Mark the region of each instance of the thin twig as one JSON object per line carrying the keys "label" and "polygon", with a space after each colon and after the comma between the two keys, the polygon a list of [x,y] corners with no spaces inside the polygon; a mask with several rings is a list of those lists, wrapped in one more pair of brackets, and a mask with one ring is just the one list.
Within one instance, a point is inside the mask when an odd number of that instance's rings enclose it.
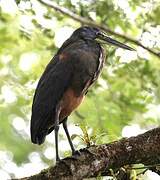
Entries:
{"label": "thin twig", "polygon": [[143,48],[150,52],[152,54],[158,57],[159,59],[160,57],[160,52],[156,52],[153,50],[145,46],[138,41],[134,39],[123,34],[122,34],[115,32],[112,30],[108,28],[104,25],[98,24],[91,20],[80,16],[74,13],[68,9],[60,6],[54,2],[49,0],[40,0],[38,1],[45,5],[54,9],[57,11],[61,12],[63,14],[68,16],[76,21],[77,21],[84,24],[91,26],[95,26],[111,34],[124,39],[132,43],[134,43],[134,44]]}
{"label": "thin twig", "polygon": [[150,170],[149,169],[145,169],[145,170],[139,173],[137,173],[137,176],[142,175],[144,175],[146,171]]}
{"label": "thin twig", "polygon": [[150,165],[138,167],[136,167],[126,168],[132,170],[132,169],[136,170],[141,169],[145,169],[149,168],[147,169],[152,168],[158,166],[160,166],[160,164],[153,164],[155,165]]}

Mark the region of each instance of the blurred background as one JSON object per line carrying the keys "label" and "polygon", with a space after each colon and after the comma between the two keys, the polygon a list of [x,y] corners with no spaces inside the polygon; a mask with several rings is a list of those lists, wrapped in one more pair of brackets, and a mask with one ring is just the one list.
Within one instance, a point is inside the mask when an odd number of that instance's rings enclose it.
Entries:
{"label": "blurred background", "polygon": [[[75,29],[83,25],[55,10],[43,5],[37,0],[0,0],[0,180],[6,179],[17,178],[33,175],[37,173],[41,170],[55,163],[54,132],[47,136],[45,143],[41,146],[33,145],[30,140],[30,132],[29,128],[30,122],[32,100],[35,89],[40,76],[47,64],[60,46],[71,34]],[[123,39],[113,36],[118,40],[127,44],[135,48],[138,52],[131,52],[120,49],[114,47],[104,46],[107,53],[107,58],[101,76],[88,93],[86,99],[78,109],[69,118],[69,130],[72,136],[73,142],[78,149],[90,144],[98,144],[105,143],[125,137],[129,137],[146,131],[160,125],[160,59],[146,50],[139,46],[134,45]],[[144,45],[160,53],[160,0],[101,0],[97,1],[93,0],[55,0],[54,2],[63,7],[67,8],[72,12],[106,26],[115,32],[123,34],[136,39]],[[70,149],[62,128],[61,127],[59,146],[61,157],[70,155]],[[145,174],[141,174],[142,170],[138,171],[132,170],[132,177],[139,179],[160,179],[159,175],[147,170]]]}

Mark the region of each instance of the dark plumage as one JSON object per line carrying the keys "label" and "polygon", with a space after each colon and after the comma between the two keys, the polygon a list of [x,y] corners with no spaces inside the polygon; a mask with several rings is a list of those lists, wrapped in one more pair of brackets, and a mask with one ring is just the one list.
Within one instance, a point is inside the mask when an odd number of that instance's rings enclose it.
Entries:
{"label": "dark plumage", "polygon": [[69,39],[65,41],[61,48],[58,51],[47,66],[39,81],[38,85],[36,89],[33,101],[32,109],[31,126],[31,139],[33,143],[38,144],[42,144],[44,141],[47,134],[51,133],[55,128],[56,152],[56,160],[59,160],[58,151],[58,134],[59,124],[62,123],[69,141],[73,154],[75,151],[69,135],[66,122],[67,118],[73,110],[77,108],[82,101],[88,89],[94,82],[97,78],[102,68],[104,59],[104,55],[103,50],[101,46],[96,40],[96,38],[103,40],[129,50],[133,50],[133,49],[106,36],[98,29],[93,27],[82,27],[73,32],[73,33]]}

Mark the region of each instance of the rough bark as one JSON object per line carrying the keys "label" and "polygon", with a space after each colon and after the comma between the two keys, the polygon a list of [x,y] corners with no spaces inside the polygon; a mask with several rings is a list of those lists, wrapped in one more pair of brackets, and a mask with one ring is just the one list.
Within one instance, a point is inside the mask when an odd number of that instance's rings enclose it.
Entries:
{"label": "rough bark", "polygon": [[75,155],[77,156],[65,158],[56,165],[45,170],[44,170],[38,174],[31,177],[23,178],[23,180],[44,180],[48,179],[57,180],[80,180],[84,178],[90,177],[94,177],[100,175],[108,174],[110,169],[116,170],[125,165],[131,165],[140,163],[146,165],[154,165],[160,163],[160,128],[156,128],[145,133],[134,137],[126,138],[107,144],[91,146],[91,147],[80,150],[80,155]]}

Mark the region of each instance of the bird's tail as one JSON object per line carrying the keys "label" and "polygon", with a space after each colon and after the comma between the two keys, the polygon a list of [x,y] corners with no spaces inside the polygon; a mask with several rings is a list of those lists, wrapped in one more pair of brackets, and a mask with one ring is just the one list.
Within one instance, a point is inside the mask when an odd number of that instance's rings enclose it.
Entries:
{"label": "bird's tail", "polygon": [[40,145],[44,143],[46,135],[48,134],[48,132],[43,130],[43,131],[35,133],[34,131],[33,133],[31,129],[31,139],[32,143]]}
{"label": "bird's tail", "polygon": [[40,118],[36,116],[35,117],[33,112],[31,119],[31,123],[30,128],[31,139],[32,143],[40,145],[45,141],[45,138],[48,133],[48,131],[45,124],[45,120],[43,120]]}
{"label": "bird's tail", "polygon": [[30,131],[31,135],[31,139],[32,143],[40,145],[44,143],[45,139],[45,137],[53,131],[55,127],[54,126],[48,127],[46,122],[48,122],[50,118],[46,118],[42,120],[42,118],[39,119],[38,117],[34,117],[34,114],[32,114],[31,121]]}
{"label": "bird's tail", "polygon": [[39,133],[35,133],[32,129],[34,128],[31,128],[31,139],[32,143],[40,145],[43,144],[44,140],[45,142],[45,137],[53,131],[55,127],[53,125],[50,129],[46,130],[42,130],[37,132]]}

